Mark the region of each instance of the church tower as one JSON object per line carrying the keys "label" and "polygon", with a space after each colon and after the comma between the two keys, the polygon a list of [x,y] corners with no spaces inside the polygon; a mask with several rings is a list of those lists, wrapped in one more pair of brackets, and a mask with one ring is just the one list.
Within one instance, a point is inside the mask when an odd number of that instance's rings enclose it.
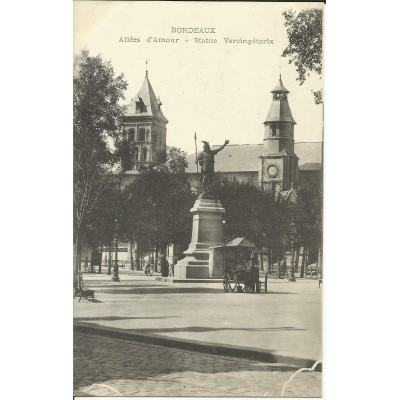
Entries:
{"label": "church tower", "polygon": [[156,96],[148,78],[148,72],[146,69],[146,74],[141,88],[137,94],[128,105],[124,118],[122,137],[123,143],[128,151],[124,154],[128,158],[124,164],[124,170],[139,170],[146,166],[161,164],[165,162],[166,152],[166,125],[168,122],[161,109],[162,102]]}
{"label": "church tower", "polygon": [[280,192],[289,190],[293,187],[296,190],[298,182],[298,158],[294,152],[294,126],[296,123],[292,116],[287,97],[289,92],[283,85],[280,74],[278,85],[271,91],[272,95],[272,102],[267,116],[264,122],[264,140],[263,155],[259,157],[261,158],[260,179],[260,183],[263,189],[277,196]]}

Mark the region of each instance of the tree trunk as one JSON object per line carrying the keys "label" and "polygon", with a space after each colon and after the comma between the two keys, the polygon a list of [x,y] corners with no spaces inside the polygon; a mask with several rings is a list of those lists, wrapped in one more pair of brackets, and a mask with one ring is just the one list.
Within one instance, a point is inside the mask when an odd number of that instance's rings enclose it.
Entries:
{"label": "tree trunk", "polygon": [[134,241],[130,240],[130,258],[131,270],[134,270],[134,266],[133,249],[133,242]]}
{"label": "tree trunk", "polygon": [[302,257],[300,273],[300,278],[304,278],[304,274],[305,258],[305,247],[303,247]]}
{"label": "tree trunk", "polygon": [[80,266],[81,258],[80,260],[81,244],[81,238],[78,229],[78,231],[75,238],[74,249],[74,274],[76,277],[80,270]]}
{"label": "tree trunk", "polygon": [[158,246],[156,246],[155,253],[155,272],[158,272]]}
{"label": "tree trunk", "polygon": [[98,274],[101,274],[102,262],[102,258],[104,245],[102,243],[100,253],[100,260]]}
{"label": "tree trunk", "polygon": [[279,280],[280,277],[280,271],[281,257],[279,253],[278,252],[277,259],[277,274]]}
{"label": "tree trunk", "polygon": [[74,251],[73,258],[73,270],[74,276],[77,276],[78,272],[78,245],[77,240],[74,244],[74,248],[73,253]]}
{"label": "tree trunk", "polygon": [[136,269],[138,270],[142,269],[140,267],[140,246],[138,242],[136,242],[135,249],[135,255]]}
{"label": "tree trunk", "polygon": [[319,256],[320,276],[321,280],[323,277],[323,250],[322,245],[319,250]]}
{"label": "tree trunk", "polygon": [[82,245],[80,245],[78,252],[78,271],[80,274],[81,270],[82,256],[81,252],[82,254]]}
{"label": "tree trunk", "polygon": [[308,273],[308,263],[309,249],[307,246],[304,251],[305,255],[305,269]]}
{"label": "tree trunk", "polygon": [[110,275],[111,275],[112,261],[112,242],[111,240],[109,244],[108,261],[108,269],[107,274]]}
{"label": "tree trunk", "polygon": [[273,248],[271,247],[270,246],[269,251],[268,258],[269,256],[268,263],[268,273],[270,273],[270,272],[273,268]]}
{"label": "tree trunk", "polygon": [[298,272],[299,257],[300,255],[300,247],[297,247],[296,249],[295,264],[295,271]]}

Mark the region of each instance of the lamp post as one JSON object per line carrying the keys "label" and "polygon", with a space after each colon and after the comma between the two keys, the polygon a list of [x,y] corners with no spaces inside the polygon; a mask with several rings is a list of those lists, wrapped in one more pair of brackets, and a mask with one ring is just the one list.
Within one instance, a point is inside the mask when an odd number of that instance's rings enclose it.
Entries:
{"label": "lamp post", "polygon": [[113,263],[113,270],[112,281],[117,282],[121,281],[118,275],[118,238],[117,234],[118,228],[118,219],[115,219],[115,259]]}
{"label": "lamp post", "polygon": [[296,228],[293,219],[292,222],[290,224],[290,229],[291,249],[291,262],[290,273],[288,279],[288,281],[296,281],[294,274],[295,265],[294,255],[295,257],[294,246],[294,237],[296,232]]}

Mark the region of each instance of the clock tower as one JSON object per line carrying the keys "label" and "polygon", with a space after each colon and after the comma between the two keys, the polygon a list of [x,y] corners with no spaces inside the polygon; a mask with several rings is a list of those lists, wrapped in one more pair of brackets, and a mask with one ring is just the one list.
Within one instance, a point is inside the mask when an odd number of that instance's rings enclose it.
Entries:
{"label": "clock tower", "polygon": [[128,105],[124,118],[122,136],[123,142],[127,149],[127,159],[124,165],[124,170],[139,170],[143,167],[153,165],[161,164],[165,162],[166,152],[166,125],[168,122],[161,109],[162,102],[156,96],[148,78],[148,72],[146,69],[146,74],[141,88],[137,94]]}
{"label": "clock tower", "polygon": [[278,196],[280,192],[289,190],[293,187],[296,190],[298,182],[298,158],[294,152],[294,126],[296,123],[292,116],[287,97],[289,92],[283,85],[280,74],[278,85],[271,91],[272,95],[272,102],[267,116],[264,122],[264,142],[263,153],[260,157],[261,162],[259,176],[261,187],[275,196]]}

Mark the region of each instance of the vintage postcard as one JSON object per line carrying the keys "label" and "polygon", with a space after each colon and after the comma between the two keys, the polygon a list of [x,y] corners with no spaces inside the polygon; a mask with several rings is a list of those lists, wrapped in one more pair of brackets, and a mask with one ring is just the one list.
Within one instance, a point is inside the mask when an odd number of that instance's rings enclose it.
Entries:
{"label": "vintage postcard", "polygon": [[73,279],[74,301],[74,396],[81,398],[92,396],[221,397],[322,397],[323,334],[322,327],[323,256],[322,217],[323,193],[323,42],[324,2],[208,2],[74,1],[74,113],[73,117],[74,229]]}

